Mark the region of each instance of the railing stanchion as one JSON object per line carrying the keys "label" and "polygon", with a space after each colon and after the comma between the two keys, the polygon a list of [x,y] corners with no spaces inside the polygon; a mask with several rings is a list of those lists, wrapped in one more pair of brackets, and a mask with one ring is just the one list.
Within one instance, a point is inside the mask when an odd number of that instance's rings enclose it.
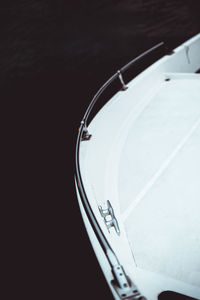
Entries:
{"label": "railing stanchion", "polygon": [[75,165],[76,169],[75,176],[75,180],[80,198],[89,221],[100,244],[106,256],[111,268],[113,275],[114,279],[111,283],[118,294],[120,299],[129,299],[135,300],[139,299],[143,300],[145,299],[138,291],[131,279],[127,276],[116,255],[112,248],[98,223],[89,201],[87,197],[82,179],[80,168],[79,158],[80,142],[91,138],[91,134],[89,134],[86,124],[91,111],[99,98],[104,91],[115,79],[119,78],[122,86],[122,90],[124,91],[128,88],[125,83],[123,79],[122,74],[131,66],[142,58],[156,49],[164,45],[163,41],[150,49],[146,51],[131,61],[119,70],[101,87],[93,98],[91,102],[86,111],[80,127],[76,143],[75,158]]}
{"label": "railing stanchion", "polygon": [[117,71],[119,79],[122,85],[122,90],[124,91],[128,89],[128,88],[125,84],[120,70]]}

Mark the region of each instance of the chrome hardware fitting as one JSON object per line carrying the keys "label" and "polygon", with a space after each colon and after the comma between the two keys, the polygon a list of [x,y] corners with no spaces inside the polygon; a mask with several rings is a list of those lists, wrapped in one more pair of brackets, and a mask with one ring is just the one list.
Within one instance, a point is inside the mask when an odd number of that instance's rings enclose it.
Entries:
{"label": "chrome hardware fitting", "polygon": [[118,223],[114,213],[114,211],[109,200],[107,200],[107,208],[105,209],[102,208],[102,206],[99,206],[99,210],[101,214],[101,215],[104,219],[104,221],[109,232],[111,227],[114,227],[117,234],[120,235],[120,231]]}
{"label": "chrome hardware fitting", "polygon": [[146,299],[138,290],[136,286],[126,274],[123,267],[119,262],[114,253],[109,249],[108,248],[107,253],[106,253],[112,265],[111,271],[114,278],[111,282],[111,283],[117,294],[118,294],[120,299],[129,300],[146,300]]}
{"label": "chrome hardware fitting", "polygon": [[147,299],[143,296],[141,294],[138,290],[136,286],[125,273],[122,266],[121,265],[117,265],[117,266],[113,268],[112,272],[115,279],[111,281],[112,285],[117,293],[119,295],[120,299],[129,300],[145,300]]}
{"label": "chrome hardware fitting", "polygon": [[119,79],[122,85],[122,90],[124,91],[129,88],[125,85],[125,84],[120,70],[117,71]]}
{"label": "chrome hardware fitting", "polygon": [[[83,131],[83,132],[82,136],[81,141],[86,141],[90,140],[92,135],[91,134],[90,135],[86,126],[84,126]],[[84,121],[82,121],[81,124],[84,124]]]}

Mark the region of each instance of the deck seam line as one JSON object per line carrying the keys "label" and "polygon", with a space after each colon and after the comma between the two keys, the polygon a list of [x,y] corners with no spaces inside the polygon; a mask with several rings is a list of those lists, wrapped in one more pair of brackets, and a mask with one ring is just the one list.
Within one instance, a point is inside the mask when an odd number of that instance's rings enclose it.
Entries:
{"label": "deck seam line", "polygon": [[186,135],[181,141],[171,154],[164,162],[159,169],[154,175],[151,179],[152,180],[148,181],[144,188],[143,188],[141,192],[139,192],[135,199],[133,203],[129,205],[129,206],[124,212],[122,215],[122,221],[125,222],[125,221],[129,216],[133,210],[143,198],[150,189],[155,183],[162,174],[167,168],[178,153],[183,147],[186,143],[193,133],[197,128],[200,124],[200,118],[198,118],[198,119]]}

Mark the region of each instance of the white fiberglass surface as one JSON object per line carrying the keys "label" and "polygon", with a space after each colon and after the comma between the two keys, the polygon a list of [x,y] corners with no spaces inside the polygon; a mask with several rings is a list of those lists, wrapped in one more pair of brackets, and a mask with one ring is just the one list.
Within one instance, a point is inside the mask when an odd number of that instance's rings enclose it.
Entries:
{"label": "white fiberglass surface", "polygon": [[119,174],[119,190],[121,211],[128,237],[137,267],[151,270],[194,285],[200,285],[200,80],[170,80],[156,95],[134,123],[129,133],[121,155]]}
{"label": "white fiberglass surface", "polygon": [[119,180],[119,190],[121,211],[122,215],[135,200],[139,194],[154,175],[161,167],[164,162],[168,159],[175,149],[182,141],[198,120],[200,116],[200,80],[171,80],[164,85],[144,110],[138,117],[131,127],[122,151],[119,169],[120,173]]}

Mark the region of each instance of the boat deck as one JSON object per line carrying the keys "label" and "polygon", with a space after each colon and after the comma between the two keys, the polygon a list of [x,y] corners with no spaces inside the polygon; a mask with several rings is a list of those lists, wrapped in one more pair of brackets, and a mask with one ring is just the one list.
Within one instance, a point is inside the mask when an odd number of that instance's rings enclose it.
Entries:
{"label": "boat deck", "polygon": [[[102,108],[87,127],[91,136],[91,140],[81,142],[79,156],[81,177],[85,192],[92,210],[102,231],[127,274],[133,281],[145,297],[150,300],[155,300],[162,291],[174,291],[198,299],[200,294],[200,146],[200,58],[199,54],[200,44],[200,34],[173,50],[173,54],[164,56],[129,82],[126,89],[119,90]],[[106,259],[84,212],[83,217],[93,246],[105,276],[111,288],[110,282],[114,279],[109,264]],[[120,230],[120,234],[112,227],[108,229],[110,221],[100,213],[99,208],[107,210],[107,199],[111,204]],[[120,298],[115,294],[116,299]]]}
{"label": "boat deck", "polygon": [[150,299],[154,299],[158,291],[173,290],[196,297],[200,292],[200,261],[199,257],[200,245],[200,186],[199,182],[200,174],[200,75],[196,73],[161,73],[156,77],[140,77],[130,84],[126,92],[121,91],[99,112],[89,127],[89,131],[92,135],[91,141],[81,143],[81,167],[84,184],[93,209],[104,231],[105,235],[109,234],[99,212],[98,206],[106,207],[106,200],[110,199],[122,233],[119,238],[126,247],[119,247],[116,233],[113,229],[108,237],[112,242],[115,249],[121,257],[126,257],[128,266],[131,258],[134,262],[129,271],[137,275],[137,285],[145,288],[147,283],[155,288]]}
{"label": "boat deck", "polygon": [[167,79],[150,101],[132,122],[121,152],[118,176],[118,191],[121,214],[137,267],[162,274],[192,285],[200,286],[200,261],[199,257],[200,245],[200,140],[200,74],[169,74]]}

